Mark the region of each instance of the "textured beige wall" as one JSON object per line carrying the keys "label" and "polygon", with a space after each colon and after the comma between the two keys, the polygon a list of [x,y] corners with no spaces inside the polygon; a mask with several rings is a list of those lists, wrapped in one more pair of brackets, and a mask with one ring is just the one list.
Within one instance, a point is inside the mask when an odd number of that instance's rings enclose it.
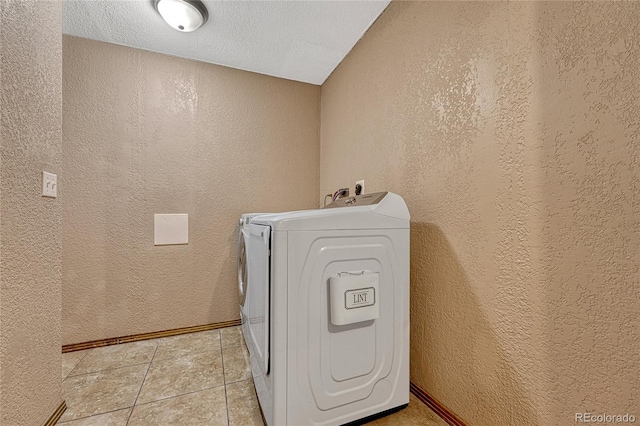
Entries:
{"label": "textured beige wall", "polygon": [[393,2],[328,80],[321,90],[321,195],[365,178],[368,192],[388,190],[404,195],[412,215],[411,272],[411,377],[416,382],[472,425],[573,425],[575,411],[640,414],[640,294],[640,141],[640,52],[636,46],[640,25],[640,3],[436,2]]}
{"label": "textured beige wall", "polygon": [[61,337],[60,328],[61,306],[61,200],[41,198],[41,170],[61,173],[61,38],[62,2],[4,1],[0,2],[0,425],[42,425],[62,401],[61,376]]}
{"label": "textured beige wall", "polygon": [[[63,35],[63,132],[64,180],[59,189],[63,195],[63,344],[230,320],[238,318],[235,235],[240,214],[253,211],[278,211],[317,207],[319,176],[319,87]],[[157,213],[189,213],[189,245],[153,247],[153,215]]]}

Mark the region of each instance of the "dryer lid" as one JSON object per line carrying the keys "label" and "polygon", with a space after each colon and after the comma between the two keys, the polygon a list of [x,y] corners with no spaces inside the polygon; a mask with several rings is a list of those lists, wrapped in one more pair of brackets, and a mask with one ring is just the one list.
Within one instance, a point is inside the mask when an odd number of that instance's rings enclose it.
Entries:
{"label": "dryer lid", "polygon": [[401,196],[390,192],[366,194],[360,196],[344,198],[332,204],[337,205],[321,209],[300,211],[259,216],[253,219],[253,223],[271,226],[273,230],[329,230],[386,229],[409,228],[410,215],[407,207]]}

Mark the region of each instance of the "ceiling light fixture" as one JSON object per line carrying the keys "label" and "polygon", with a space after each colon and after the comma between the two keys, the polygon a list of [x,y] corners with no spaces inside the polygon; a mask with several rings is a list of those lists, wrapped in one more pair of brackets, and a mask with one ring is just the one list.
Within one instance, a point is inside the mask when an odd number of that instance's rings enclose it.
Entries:
{"label": "ceiling light fixture", "polygon": [[199,28],[207,22],[208,18],[208,13],[206,8],[202,1],[196,0],[154,0],[154,7],[166,22],[175,29],[182,32],[192,32]]}

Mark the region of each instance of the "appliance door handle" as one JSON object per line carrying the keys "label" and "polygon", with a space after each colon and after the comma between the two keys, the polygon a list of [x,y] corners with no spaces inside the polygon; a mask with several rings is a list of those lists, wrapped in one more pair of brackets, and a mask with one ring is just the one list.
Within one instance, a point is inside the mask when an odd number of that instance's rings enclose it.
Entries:
{"label": "appliance door handle", "polygon": [[271,256],[270,233],[271,229],[270,227],[266,227],[263,232],[263,238],[266,249],[266,260],[265,258],[266,266],[266,275],[265,279],[266,283],[265,292],[265,330],[264,365],[265,376],[270,373],[270,319],[271,313],[270,309],[271,301]]}
{"label": "appliance door handle", "polygon": [[238,288],[240,303],[241,307],[245,305],[247,289],[248,279],[248,275],[246,251],[246,245],[244,239],[244,233],[241,232],[240,237],[238,259]]}

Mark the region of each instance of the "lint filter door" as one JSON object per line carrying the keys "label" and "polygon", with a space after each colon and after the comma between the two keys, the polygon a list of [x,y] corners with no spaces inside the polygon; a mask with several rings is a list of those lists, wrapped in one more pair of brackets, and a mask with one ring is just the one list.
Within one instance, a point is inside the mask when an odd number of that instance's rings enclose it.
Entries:
{"label": "lint filter door", "polygon": [[377,319],[379,318],[379,273],[368,271],[350,271],[348,272],[341,272],[334,276],[330,277],[330,289],[331,323],[335,325],[340,326]]}

